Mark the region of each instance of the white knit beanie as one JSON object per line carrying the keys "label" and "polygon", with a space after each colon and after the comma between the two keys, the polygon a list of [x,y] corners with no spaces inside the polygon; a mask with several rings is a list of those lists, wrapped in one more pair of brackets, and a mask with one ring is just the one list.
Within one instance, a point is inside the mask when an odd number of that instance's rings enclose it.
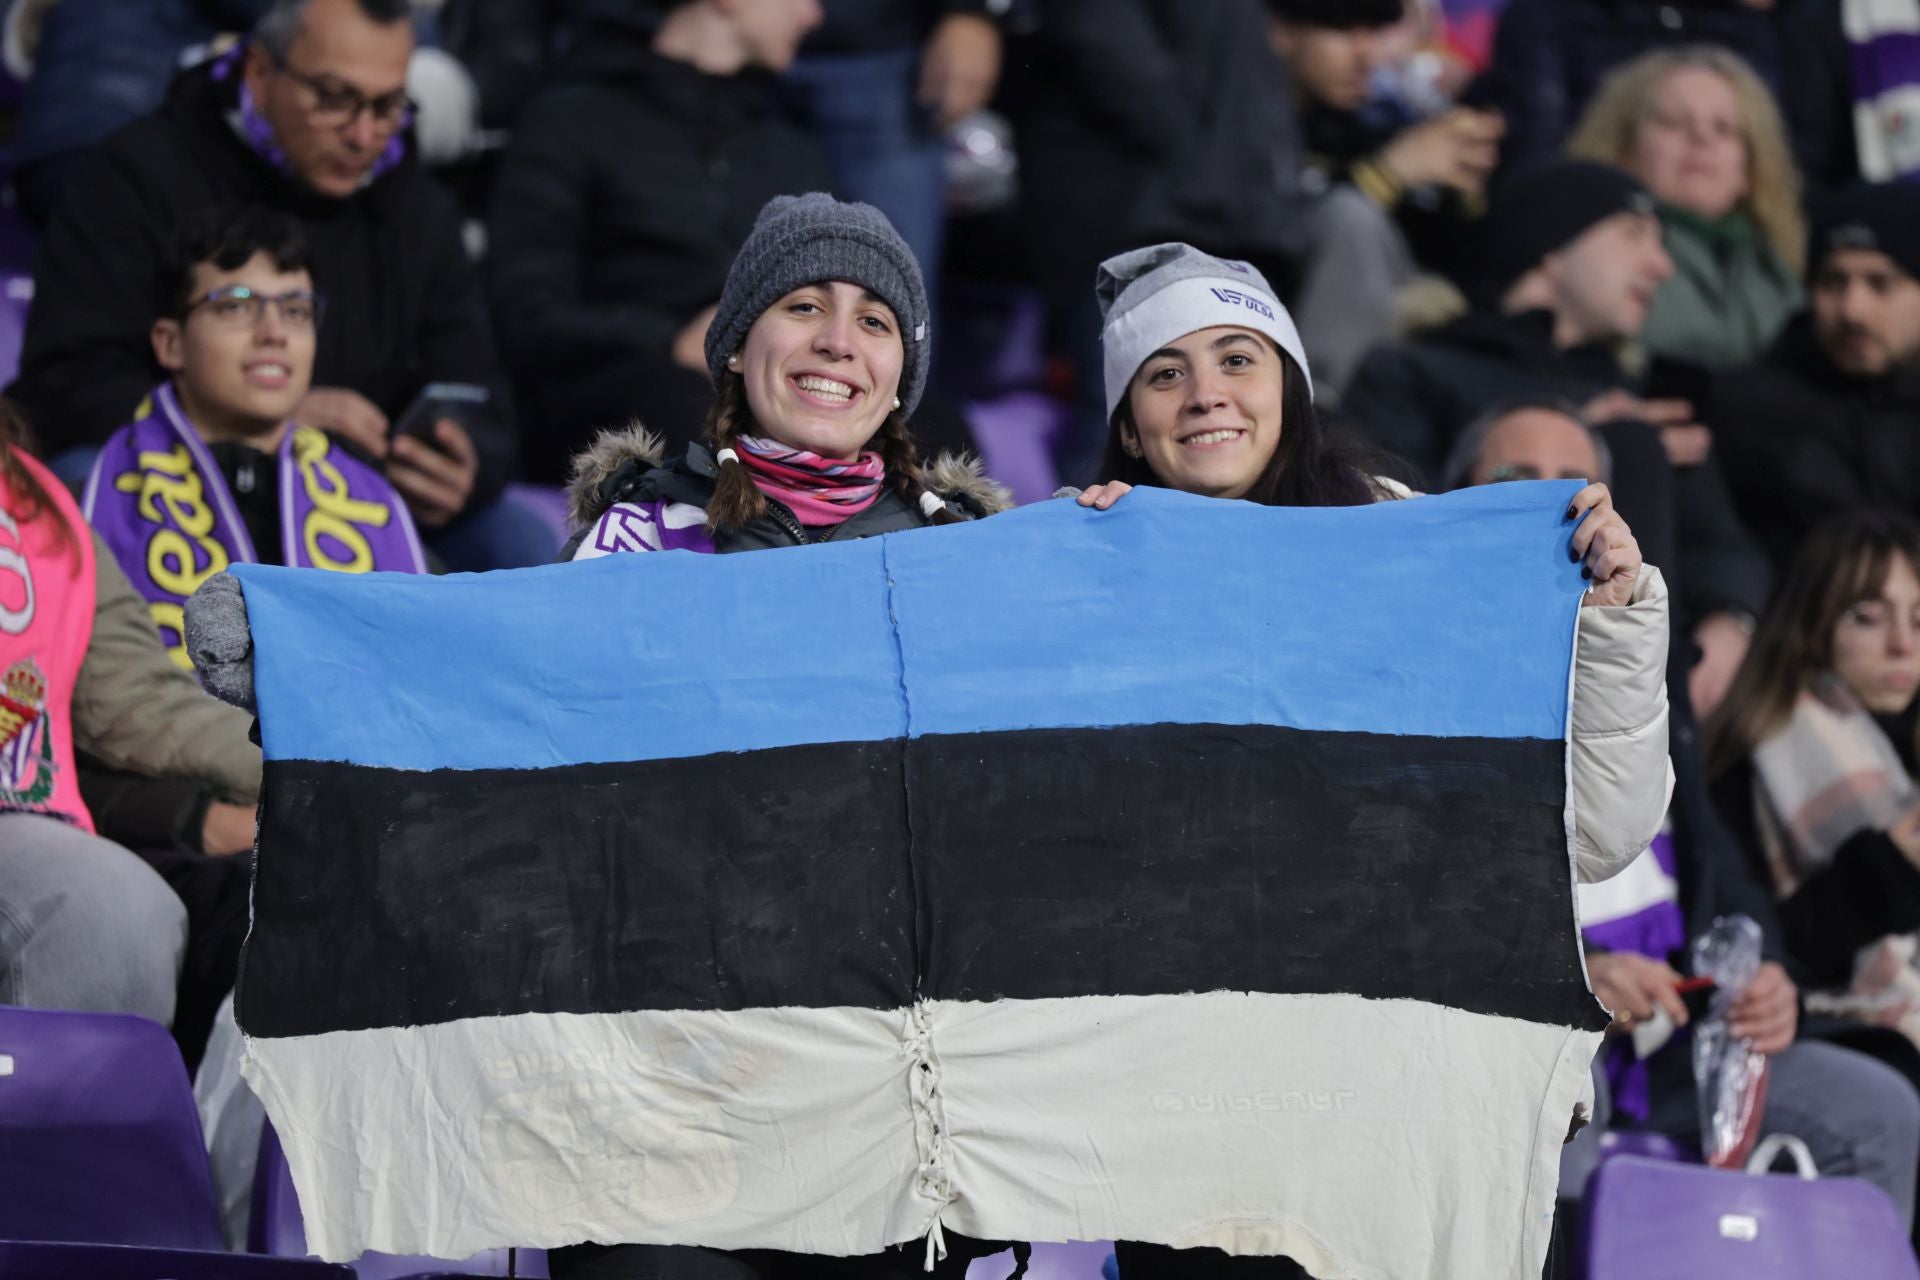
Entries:
{"label": "white knit beanie", "polygon": [[1218,326],[1238,326],[1267,335],[1300,366],[1311,396],[1312,384],[1308,361],[1294,321],[1261,273],[1245,262],[1217,258],[1182,243],[1165,243],[1120,254],[1100,264],[1096,289],[1103,316],[1104,374],[1109,421],[1123,400],[1131,380],[1151,353],[1190,333]]}

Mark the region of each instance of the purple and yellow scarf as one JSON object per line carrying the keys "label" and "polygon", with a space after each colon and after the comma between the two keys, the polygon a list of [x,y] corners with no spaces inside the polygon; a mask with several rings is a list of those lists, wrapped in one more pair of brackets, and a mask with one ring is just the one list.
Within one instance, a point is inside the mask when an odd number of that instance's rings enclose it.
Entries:
{"label": "purple and yellow scarf", "polygon": [[[232,563],[260,560],[223,475],[181,409],[171,382],[150,395],[138,420],[114,433],[97,460],[84,491],[83,512],[149,606],[172,660],[184,669],[192,669],[184,638],[184,604],[200,584]],[[419,537],[403,501],[379,470],[348,453],[317,428],[292,425],[277,451],[283,564],[354,573],[374,571],[425,572],[427,565]]]}

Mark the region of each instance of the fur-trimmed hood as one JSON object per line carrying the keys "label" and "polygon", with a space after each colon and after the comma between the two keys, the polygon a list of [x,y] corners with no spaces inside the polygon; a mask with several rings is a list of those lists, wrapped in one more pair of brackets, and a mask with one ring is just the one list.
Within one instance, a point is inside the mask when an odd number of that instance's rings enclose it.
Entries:
{"label": "fur-trimmed hood", "polygon": [[[587,528],[620,499],[621,491],[640,475],[667,465],[664,440],[637,422],[623,429],[602,431],[585,451],[575,456],[568,488],[568,517],[574,528]],[[944,500],[956,502],[985,516],[1012,508],[1011,491],[987,475],[979,458],[971,454],[942,453],[925,469],[928,488]]]}
{"label": "fur-trimmed hood", "polygon": [[608,490],[617,475],[639,469],[649,470],[662,466],[665,460],[665,448],[663,439],[636,422],[623,429],[601,431],[587,449],[574,457],[567,489],[569,522],[576,529],[591,526],[616,500]]}

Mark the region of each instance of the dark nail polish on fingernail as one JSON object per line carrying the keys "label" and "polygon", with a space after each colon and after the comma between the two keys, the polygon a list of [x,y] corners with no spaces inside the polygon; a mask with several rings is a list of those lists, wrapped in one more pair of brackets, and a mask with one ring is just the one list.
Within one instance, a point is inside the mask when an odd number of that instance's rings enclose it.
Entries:
{"label": "dark nail polish on fingernail", "polygon": [[1582,575],[1583,579],[1592,579],[1592,568],[1583,566],[1582,571]]}
{"label": "dark nail polish on fingernail", "polygon": [[1572,519],[1577,515],[1576,505],[1570,504],[1566,512],[1566,519]]}
{"label": "dark nail polish on fingernail", "polygon": [[1571,561],[1578,562],[1580,558],[1580,553],[1577,547],[1570,545],[1569,550],[1569,557]]}

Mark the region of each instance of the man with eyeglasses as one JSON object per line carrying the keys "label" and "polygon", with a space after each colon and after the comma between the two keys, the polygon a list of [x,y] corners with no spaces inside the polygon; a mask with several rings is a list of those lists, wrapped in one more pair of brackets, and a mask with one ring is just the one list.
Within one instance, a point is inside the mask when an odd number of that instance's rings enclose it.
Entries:
{"label": "man with eyeglasses", "polygon": [[[163,263],[182,230],[211,209],[256,205],[282,212],[300,224],[331,298],[318,334],[312,388],[294,411],[295,420],[351,442],[380,465],[438,551],[456,568],[482,568],[549,559],[552,541],[532,514],[497,500],[518,451],[476,275],[465,254],[457,206],[412,156],[405,83],[414,37],[406,0],[275,0],[249,41],[215,62],[181,73],[160,110],[123,130],[78,162],[39,248],[19,379],[10,389],[70,480],[90,466],[92,452],[128,420],[162,374],[148,339],[149,299],[162,289]],[[416,437],[390,429],[425,388],[441,382],[488,388],[485,409],[438,421]]]}
{"label": "man with eyeglasses", "polygon": [[170,376],[151,391],[134,422],[113,434],[99,454],[84,491],[84,512],[146,600],[175,662],[190,669],[182,627],[183,605],[200,583],[233,562],[260,562],[352,572],[379,570],[422,572],[428,567],[406,503],[380,469],[354,444],[292,419],[309,389],[326,298],[317,291],[305,238],[293,220],[272,211],[249,209],[211,215],[182,238],[149,336],[157,362]]}
{"label": "man with eyeglasses", "polygon": [[[168,375],[100,452],[84,493],[83,513],[145,604],[164,646],[178,666],[190,670],[183,633],[185,601],[205,579],[234,562],[260,562],[349,572],[426,570],[427,560],[403,499],[375,464],[346,440],[289,421],[311,384],[317,334],[326,310],[298,224],[280,213],[250,209],[208,215],[170,254],[164,291],[150,302],[152,351]],[[175,1030],[194,1054],[233,982],[247,922],[248,859],[254,838],[253,811],[199,778],[134,776],[82,758],[79,781],[90,808],[115,823],[114,837],[137,851],[174,889],[188,909],[188,946]]]}

